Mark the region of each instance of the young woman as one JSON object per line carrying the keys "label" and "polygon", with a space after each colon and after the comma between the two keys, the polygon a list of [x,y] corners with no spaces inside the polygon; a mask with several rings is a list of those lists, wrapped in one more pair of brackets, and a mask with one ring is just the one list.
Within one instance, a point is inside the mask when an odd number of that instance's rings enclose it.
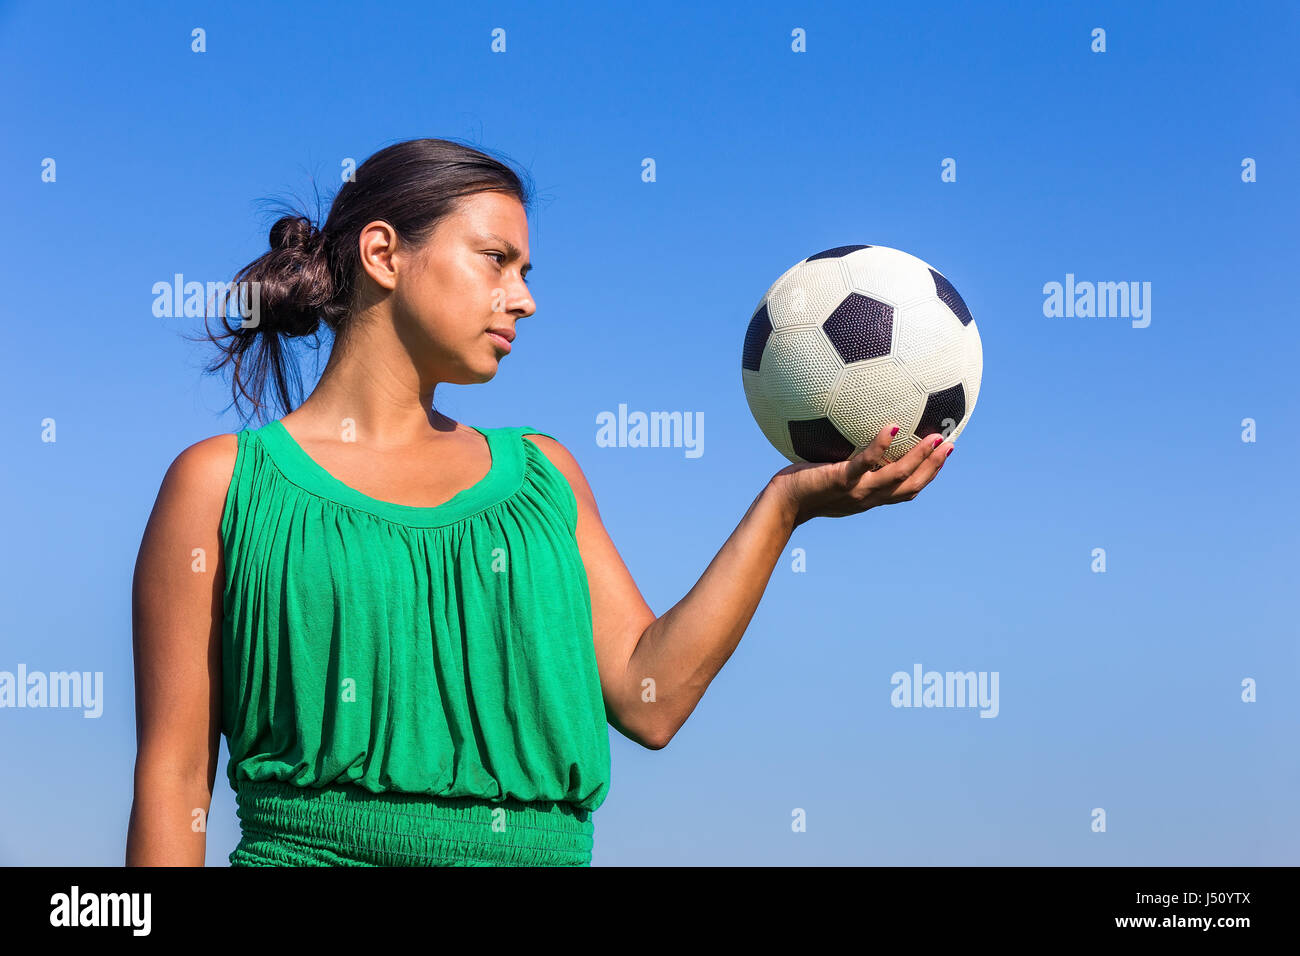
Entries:
{"label": "young woman", "polygon": [[[589,485],[573,455],[556,439],[529,427],[478,428],[451,420],[432,407],[437,385],[488,382],[537,307],[527,285],[529,192],[513,169],[480,151],[447,140],[421,139],[392,145],[371,156],[339,190],[321,230],[305,216],[285,216],[270,231],[271,250],[237,274],[235,283],[258,283],[245,320],[227,328],[217,368],[232,361],[235,403],[248,398],[260,414],[267,376],[273,378],[285,417],[192,444],[168,468],[143,538],[133,583],[138,749],[126,864],[201,864],[221,733],[229,740],[228,781],[236,793],[242,838],[229,858],[232,865],[590,865],[593,816],[610,786],[607,724],[648,749],[662,749],[685,722],[745,631],[793,528],[814,516],[842,516],[913,498],[933,479],[947,454],[937,434],[892,465],[883,457],[896,427],[845,462],[785,467],[768,482],[696,586],[662,617],[650,610],[604,528]],[[329,361],[311,396],[292,409],[280,339],[315,333],[322,322],[335,334]]]}

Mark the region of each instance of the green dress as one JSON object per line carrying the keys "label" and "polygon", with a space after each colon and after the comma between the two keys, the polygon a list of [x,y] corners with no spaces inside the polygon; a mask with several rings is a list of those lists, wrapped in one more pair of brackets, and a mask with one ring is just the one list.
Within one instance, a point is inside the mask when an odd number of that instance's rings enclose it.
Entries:
{"label": "green dress", "polygon": [[541,432],[527,426],[477,429],[488,441],[493,464],[484,479],[437,507],[412,507],[374,499],[338,481],[307,455],[279,421],[238,432],[238,452],[220,526],[224,563],[222,728],[230,749],[227,777],[236,795],[242,838],[228,859],[232,865],[355,866],[497,865],[590,865],[596,811],[611,782],[609,737],[593,642],[590,594],[576,539],[577,503],[566,478],[524,434]]}

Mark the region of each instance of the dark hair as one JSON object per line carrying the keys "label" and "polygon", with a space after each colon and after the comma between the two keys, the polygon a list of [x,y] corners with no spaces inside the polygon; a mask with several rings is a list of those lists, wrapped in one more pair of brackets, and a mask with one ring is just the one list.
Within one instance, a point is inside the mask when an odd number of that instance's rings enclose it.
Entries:
{"label": "dark hair", "polygon": [[[527,208],[532,204],[532,189],[525,174],[478,149],[452,140],[424,138],[389,145],[369,157],[337,191],[323,226],[318,229],[309,216],[291,207],[270,227],[270,250],[240,270],[225,293],[221,317],[227,333],[215,338],[205,324],[206,337],[224,353],[204,369],[213,373],[232,363],[232,397],[238,410],[241,395],[252,403],[253,411],[266,420],[262,398],[268,375],[274,379],[277,400],[287,413],[294,405],[289,386],[290,377],[300,392],[301,384],[296,364],[286,358],[284,339],[318,334],[322,321],[334,334],[336,340],[347,333],[360,285],[359,236],[364,225],[380,218],[391,225],[401,240],[418,247],[429,238],[440,221],[459,209],[465,196],[493,190],[514,195]],[[257,282],[259,321],[245,328],[240,320],[232,327],[228,318],[240,317],[241,288],[246,306],[253,301],[247,283]],[[247,367],[249,350],[253,349],[251,373]],[[223,307],[233,299],[236,309]]]}

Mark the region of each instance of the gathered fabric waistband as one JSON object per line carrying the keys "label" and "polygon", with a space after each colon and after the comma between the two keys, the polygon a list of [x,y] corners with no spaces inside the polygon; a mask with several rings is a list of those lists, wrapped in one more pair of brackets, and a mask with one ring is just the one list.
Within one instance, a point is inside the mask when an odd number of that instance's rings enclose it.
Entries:
{"label": "gathered fabric waistband", "polygon": [[451,798],[401,792],[376,793],[343,783],[322,788],[295,786],[276,781],[239,781],[236,791],[237,810],[243,836],[228,860],[234,866],[590,866],[594,829],[591,812],[565,802]]}

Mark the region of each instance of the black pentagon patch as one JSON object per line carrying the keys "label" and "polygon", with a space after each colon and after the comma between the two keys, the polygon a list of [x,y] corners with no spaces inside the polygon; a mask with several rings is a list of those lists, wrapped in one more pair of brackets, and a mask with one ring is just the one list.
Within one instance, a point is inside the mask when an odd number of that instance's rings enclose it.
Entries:
{"label": "black pentagon patch", "polygon": [[834,462],[843,461],[852,455],[855,447],[845,438],[828,418],[800,421],[789,421],[787,425],[793,449],[796,454],[808,462]]}
{"label": "black pentagon patch", "polygon": [[849,363],[884,356],[890,353],[892,331],[893,307],[858,293],[849,293],[824,322],[822,327],[844,362]]}
{"label": "black pentagon patch", "polygon": [[841,257],[850,253],[861,249],[870,248],[870,245],[847,245],[829,249],[808,257],[806,261]]}
{"label": "black pentagon patch", "polygon": [[969,324],[973,318],[961,297],[947,279],[934,270],[929,269],[935,284],[937,297],[945,303],[958,318],[963,326]]}
{"label": "black pentagon patch", "polygon": [[766,300],[750,321],[745,337],[742,356],[742,368],[754,371],[759,371],[763,351],[772,331],[772,327],[768,313]]}
{"label": "black pentagon patch", "polygon": [[945,432],[946,423],[950,420],[954,430],[964,417],[966,410],[966,401],[963,384],[959,383],[951,387],[931,394],[927,398],[923,413],[914,433],[917,438],[921,440],[934,432],[945,436],[951,432]]}

